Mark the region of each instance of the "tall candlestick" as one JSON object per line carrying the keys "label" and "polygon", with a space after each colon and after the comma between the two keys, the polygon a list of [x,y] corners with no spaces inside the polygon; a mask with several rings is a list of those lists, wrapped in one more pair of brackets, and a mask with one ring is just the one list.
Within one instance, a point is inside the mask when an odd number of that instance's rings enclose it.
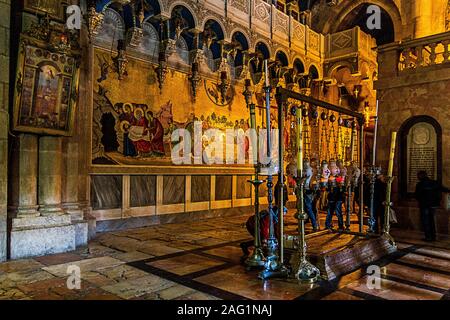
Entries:
{"label": "tall candlestick", "polygon": [[303,172],[303,164],[302,135],[301,137],[302,133],[300,130],[302,130],[302,117],[301,113],[302,109],[298,108],[296,113],[297,127],[296,137],[297,145],[297,177],[298,179],[302,178]]}
{"label": "tall candlestick", "polygon": [[268,59],[264,60],[264,64],[265,80],[265,87],[269,87],[269,83],[268,66],[268,60],[266,60]]}
{"label": "tall candlestick", "polygon": [[376,164],[376,154],[377,140],[378,122],[378,114],[379,102],[377,99],[376,106],[376,110],[374,126],[374,135],[373,150],[372,163],[374,167]]}
{"label": "tall candlestick", "polygon": [[397,132],[392,132],[391,141],[390,153],[389,162],[388,173],[388,177],[392,177],[393,173],[394,157],[395,156],[396,140]]}

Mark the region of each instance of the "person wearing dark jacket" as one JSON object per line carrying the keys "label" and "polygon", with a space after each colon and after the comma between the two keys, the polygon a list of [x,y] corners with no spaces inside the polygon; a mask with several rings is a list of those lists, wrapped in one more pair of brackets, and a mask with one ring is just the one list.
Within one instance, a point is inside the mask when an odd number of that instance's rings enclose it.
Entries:
{"label": "person wearing dark jacket", "polygon": [[[268,240],[270,231],[270,217],[267,209],[260,212],[260,240],[262,245]],[[273,212],[273,216],[275,237],[280,241],[280,230],[278,222],[279,220],[279,212],[278,208],[279,200],[279,192],[281,188],[280,183],[277,183],[274,189],[275,202],[272,208]],[[240,245],[244,255],[241,259],[242,263],[247,258],[250,253],[249,248],[254,245],[254,238],[253,240],[242,242]],[[255,216],[253,215],[247,219],[246,226],[247,230],[252,237],[254,237],[255,229]],[[286,213],[287,210],[285,206],[287,202],[288,194],[286,185],[284,185],[283,190],[283,198],[284,208],[283,212]]]}
{"label": "person wearing dark jacket", "polygon": [[436,241],[436,229],[434,216],[435,212],[435,208],[440,206],[442,192],[448,192],[449,190],[441,185],[436,181],[429,178],[426,171],[418,171],[418,178],[419,182],[417,183],[415,193],[415,197],[419,204],[421,218],[423,230],[425,234],[425,238],[424,241]]}

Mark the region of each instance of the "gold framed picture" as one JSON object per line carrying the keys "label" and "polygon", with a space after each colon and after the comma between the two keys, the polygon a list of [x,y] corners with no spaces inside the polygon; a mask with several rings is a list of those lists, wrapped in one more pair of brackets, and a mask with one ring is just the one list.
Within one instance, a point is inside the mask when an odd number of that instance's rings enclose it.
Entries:
{"label": "gold framed picture", "polygon": [[24,0],[24,9],[30,12],[44,14],[48,14],[52,18],[62,21],[64,18],[64,11],[63,13],[64,8],[61,0]]}
{"label": "gold framed picture", "polygon": [[70,136],[72,134],[76,104],[78,92],[79,64],[78,57],[72,53],[60,52],[51,49],[47,43],[22,35],[20,41],[14,98],[14,116],[13,131],[28,132],[40,134]]}

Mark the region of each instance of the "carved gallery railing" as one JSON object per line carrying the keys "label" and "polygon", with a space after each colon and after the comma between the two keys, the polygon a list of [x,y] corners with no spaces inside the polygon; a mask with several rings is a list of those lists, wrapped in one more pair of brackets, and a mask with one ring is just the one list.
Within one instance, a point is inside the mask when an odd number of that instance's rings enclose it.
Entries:
{"label": "carved gallery railing", "polygon": [[399,72],[407,72],[413,70],[430,67],[432,66],[445,64],[450,62],[450,32],[440,34],[429,37],[422,38],[404,42],[399,45],[399,55],[398,66]]}

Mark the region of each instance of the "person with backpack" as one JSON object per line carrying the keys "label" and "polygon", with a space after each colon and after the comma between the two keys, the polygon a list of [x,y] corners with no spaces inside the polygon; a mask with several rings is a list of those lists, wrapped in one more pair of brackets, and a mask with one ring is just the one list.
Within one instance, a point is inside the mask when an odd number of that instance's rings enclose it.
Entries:
{"label": "person with backpack", "polygon": [[441,202],[442,192],[449,192],[449,190],[441,185],[436,181],[429,178],[426,171],[419,171],[417,175],[419,181],[416,185],[415,196],[419,204],[421,218],[423,230],[425,234],[425,238],[424,241],[436,241],[436,229],[434,216],[435,214],[435,209],[439,207]]}

